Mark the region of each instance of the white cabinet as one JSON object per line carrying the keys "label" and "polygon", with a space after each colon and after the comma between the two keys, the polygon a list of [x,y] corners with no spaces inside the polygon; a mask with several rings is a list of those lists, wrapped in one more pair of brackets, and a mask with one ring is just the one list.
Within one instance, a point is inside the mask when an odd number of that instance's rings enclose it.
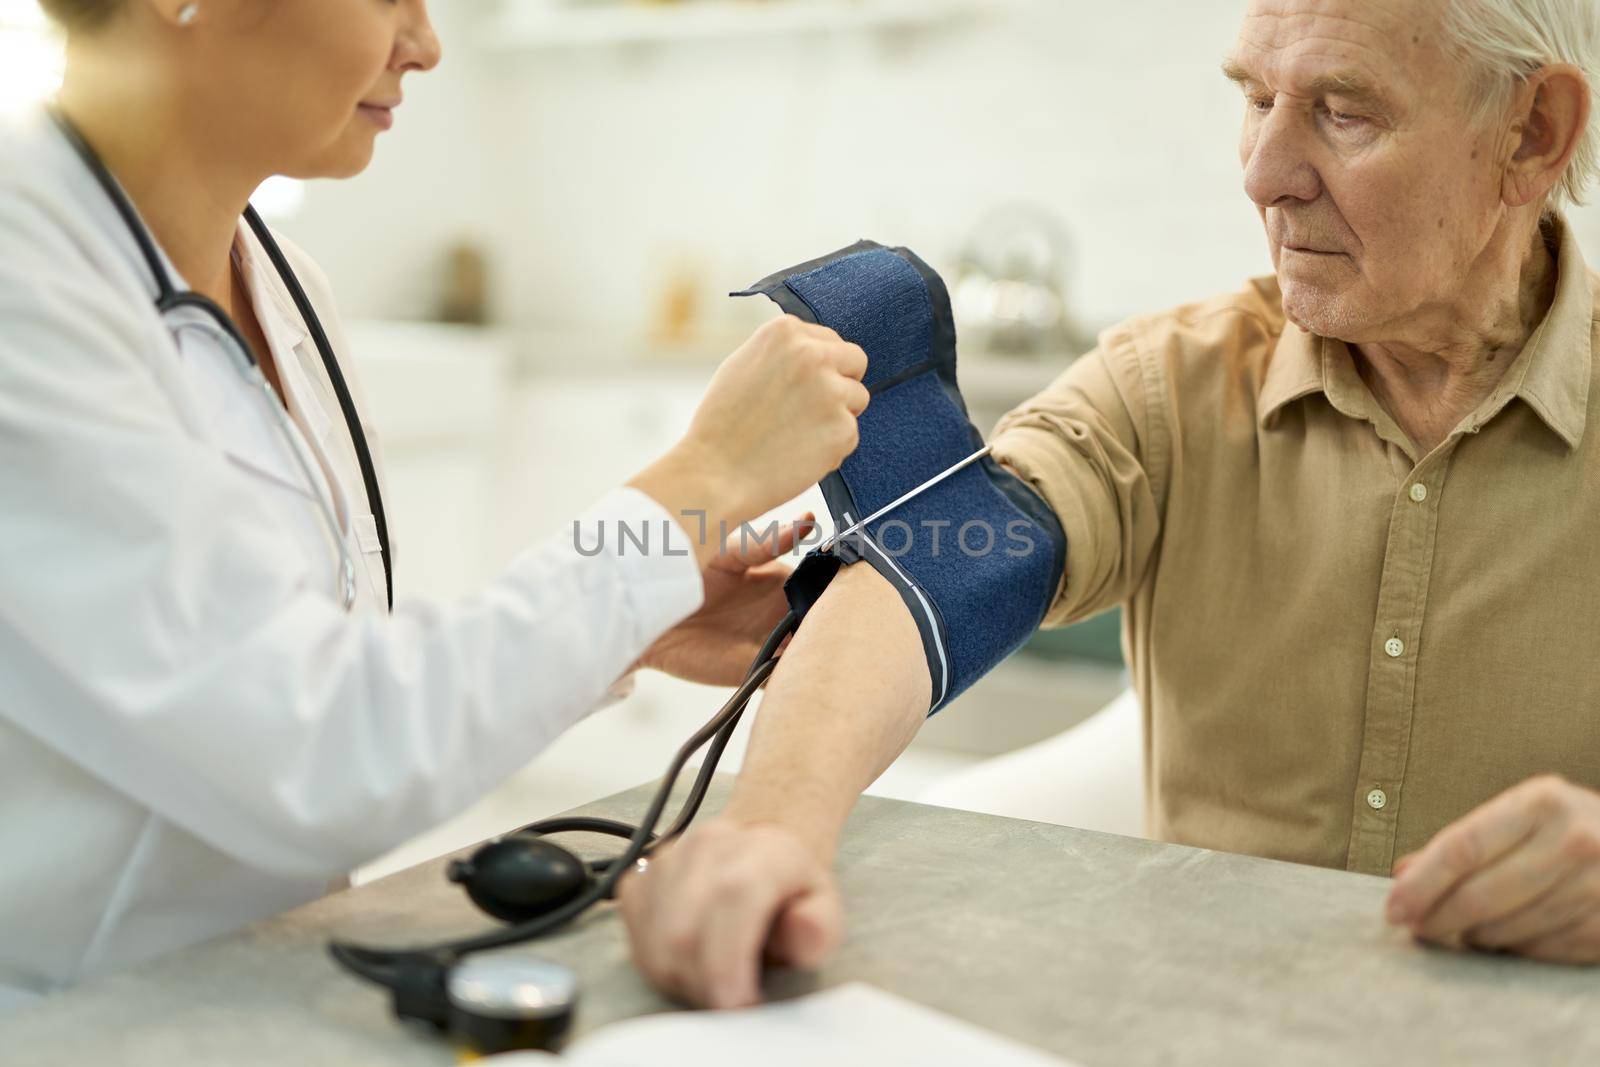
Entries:
{"label": "white cabinet", "polygon": [[506,340],[494,333],[477,329],[410,323],[357,321],[347,324],[347,338],[354,353],[382,453],[388,487],[386,502],[394,554],[396,595],[454,596],[472,589],[492,573],[495,460],[500,448],[508,396],[510,355]]}

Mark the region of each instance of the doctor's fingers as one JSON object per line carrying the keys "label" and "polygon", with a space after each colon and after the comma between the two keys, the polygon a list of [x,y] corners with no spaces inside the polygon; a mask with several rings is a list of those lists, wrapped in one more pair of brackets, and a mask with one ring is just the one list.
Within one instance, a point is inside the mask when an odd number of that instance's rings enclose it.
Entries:
{"label": "doctor's fingers", "polygon": [[866,353],[859,345],[845,341],[832,331],[827,330],[831,337],[827,341],[825,351],[827,357],[837,371],[842,375],[858,383],[863,379],[868,369],[869,362]]}
{"label": "doctor's fingers", "polygon": [[758,536],[730,537],[715,560],[718,565],[728,564],[741,570],[752,571],[758,577],[766,574],[758,568],[771,564],[790,553],[803,537],[812,537],[819,529],[814,513],[808,512],[798,519],[760,532]]}
{"label": "doctor's fingers", "polygon": [[843,338],[836,330],[828,326],[808,321],[786,314],[769,321],[763,328],[781,337],[786,336],[793,341],[813,344],[832,358],[845,361],[840,363],[841,372],[850,373],[847,367],[859,367],[859,372],[852,375],[858,378],[865,374],[868,359],[861,347]]}
{"label": "doctor's fingers", "polygon": [[861,418],[862,411],[866,411],[872,400],[872,396],[866,386],[852,378],[841,378],[843,386],[840,390],[840,396],[845,404],[845,410],[855,418]]}

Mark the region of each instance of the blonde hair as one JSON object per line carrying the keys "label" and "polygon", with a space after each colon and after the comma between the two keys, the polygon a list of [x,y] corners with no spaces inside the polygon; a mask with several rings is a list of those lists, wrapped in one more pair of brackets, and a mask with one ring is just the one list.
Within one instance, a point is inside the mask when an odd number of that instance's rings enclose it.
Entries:
{"label": "blonde hair", "polygon": [[1587,75],[1591,100],[1590,118],[1563,178],[1551,194],[1547,209],[1555,211],[1568,204],[1583,204],[1586,190],[1600,171],[1600,5],[1594,0],[1449,0],[1445,23],[1446,45],[1470,66],[1471,104],[1476,121],[1485,121],[1508,104],[1520,81],[1551,64],[1572,64]]}
{"label": "blonde hair", "polygon": [[108,21],[119,5],[120,0],[38,0],[39,5],[47,15],[68,31],[93,29]]}

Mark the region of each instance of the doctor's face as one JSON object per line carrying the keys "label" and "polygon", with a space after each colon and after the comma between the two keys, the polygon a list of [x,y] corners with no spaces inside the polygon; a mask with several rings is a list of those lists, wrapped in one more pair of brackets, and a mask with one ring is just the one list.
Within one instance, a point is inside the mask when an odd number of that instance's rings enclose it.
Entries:
{"label": "doctor's face", "polygon": [[210,90],[211,105],[219,109],[219,124],[242,142],[238,146],[272,171],[298,178],[350,177],[369,164],[378,136],[396,122],[404,75],[433,69],[442,53],[423,0],[212,0],[202,5],[196,32],[187,75]]}

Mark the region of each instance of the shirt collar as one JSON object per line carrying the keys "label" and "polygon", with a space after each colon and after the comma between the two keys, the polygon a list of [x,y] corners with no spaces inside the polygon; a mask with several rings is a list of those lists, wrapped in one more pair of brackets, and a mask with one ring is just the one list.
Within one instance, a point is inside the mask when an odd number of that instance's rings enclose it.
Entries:
{"label": "shirt collar", "polygon": [[1556,298],[1543,324],[1530,342],[1527,361],[1514,395],[1520,396],[1571,448],[1575,448],[1585,432],[1592,365],[1592,347],[1594,327],[1594,298],[1591,279],[1579,247],[1564,218],[1556,218],[1559,273]]}
{"label": "shirt collar", "polygon": [[[1507,372],[1502,384],[1474,417],[1472,430],[1482,425],[1514,397],[1519,397],[1571,448],[1576,447],[1585,431],[1592,361],[1594,302],[1589,271],[1564,218],[1556,217],[1553,236],[1557,244],[1558,281],[1555,298],[1545,318]],[[1277,343],[1257,400],[1258,423],[1264,428],[1286,404],[1321,391],[1336,409],[1349,416],[1380,421],[1357,374],[1345,343],[1312,334],[1288,322]]]}
{"label": "shirt collar", "polygon": [[1276,344],[1257,398],[1258,424],[1265,429],[1272,416],[1289,403],[1318,391],[1326,391],[1323,375],[1321,348],[1323,339],[1306,331],[1292,322],[1286,322]]}
{"label": "shirt collar", "polygon": [[235,234],[235,251],[255,314],[273,354],[290,409],[299,416],[312,439],[320,444],[325,443],[332,425],[330,416],[320,401],[298,358],[301,348],[310,338],[309,329],[292,300],[282,279],[254,233],[245,220],[241,219]]}
{"label": "shirt collar", "polygon": [[235,243],[258,317],[271,319],[280,340],[288,347],[294,347],[309,339],[309,331],[282,279],[253,231],[242,217],[238,222]]}

